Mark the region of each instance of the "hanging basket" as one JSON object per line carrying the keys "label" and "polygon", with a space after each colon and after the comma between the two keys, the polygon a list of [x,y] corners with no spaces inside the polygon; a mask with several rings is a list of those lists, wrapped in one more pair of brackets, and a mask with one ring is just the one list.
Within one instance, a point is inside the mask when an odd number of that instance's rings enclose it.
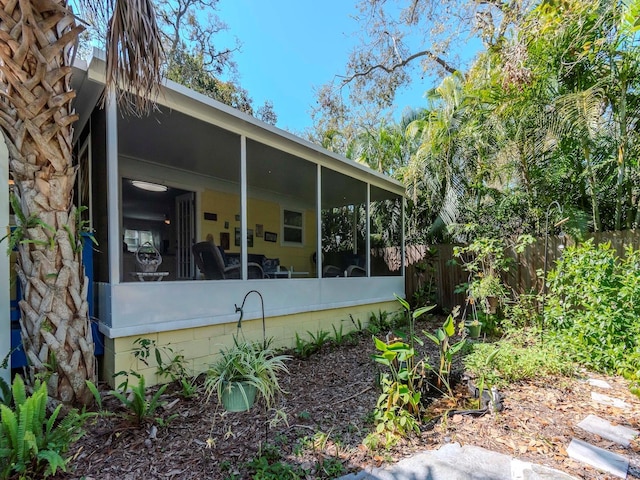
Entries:
{"label": "hanging basket", "polygon": [[162,262],[162,258],[158,250],[149,242],[145,242],[144,244],[140,245],[136,251],[136,261],[140,272],[147,273],[151,273],[156,272],[157,268]]}
{"label": "hanging basket", "polygon": [[469,322],[465,324],[466,329],[467,327],[468,333],[470,338],[474,338],[475,339],[479,338],[481,333],[482,323],[480,322],[474,321],[476,322]]}
{"label": "hanging basket", "polygon": [[240,381],[238,382],[229,382],[224,388],[222,392],[221,401],[225,409],[230,412],[242,412],[250,410],[255,401],[257,390],[256,386],[248,382]]}

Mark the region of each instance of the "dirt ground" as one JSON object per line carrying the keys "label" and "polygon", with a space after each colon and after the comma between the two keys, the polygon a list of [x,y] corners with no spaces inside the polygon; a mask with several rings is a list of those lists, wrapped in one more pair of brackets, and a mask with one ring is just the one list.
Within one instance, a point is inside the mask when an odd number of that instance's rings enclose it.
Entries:
{"label": "dirt ground", "polygon": [[[68,473],[58,474],[56,479],[204,479],[251,478],[251,470],[246,464],[264,450],[265,444],[274,445],[283,462],[306,469],[306,479],[331,478],[368,466],[394,462],[425,449],[436,449],[448,442],[471,444],[558,469],[582,479],[608,479],[603,473],[578,464],[567,457],[566,449],[575,436],[632,458],[629,478],[640,478],[640,445],[636,439],[629,449],[616,448],[612,443],[582,431],[576,425],[589,414],[601,415],[612,422],[640,429],[640,400],[629,392],[627,382],[621,378],[590,375],[608,381],[613,388],[606,393],[633,405],[632,413],[594,403],[590,397],[591,388],[582,377],[545,379],[512,385],[502,391],[504,408],[502,412],[478,417],[453,415],[390,449],[372,452],[362,446],[362,440],[373,428],[371,414],[379,394],[375,382],[377,369],[371,358],[375,351],[370,335],[361,334],[354,345],[326,346],[319,352],[306,359],[295,358],[288,362],[290,373],[281,383],[286,392],[276,407],[287,416],[276,424],[274,411],[265,412],[262,405],[257,404],[247,413],[222,413],[214,401],[207,403],[202,395],[187,401],[169,388],[162,399],[167,405],[158,412],[162,418],[178,415],[165,426],[146,424],[139,427],[123,417],[125,412],[114,397],[106,396],[105,407],[116,415],[99,416],[87,429],[87,434],[70,449],[72,459]],[[429,355],[435,357],[435,351],[425,351]]]}

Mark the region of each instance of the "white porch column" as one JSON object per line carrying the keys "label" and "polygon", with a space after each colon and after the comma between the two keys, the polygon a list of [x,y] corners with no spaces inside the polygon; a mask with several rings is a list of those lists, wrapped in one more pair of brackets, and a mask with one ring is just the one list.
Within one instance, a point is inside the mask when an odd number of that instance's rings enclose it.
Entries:
{"label": "white porch column", "polygon": [[317,278],[322,278],[323,261],[322,236],[322,167],[318,163],[316,170],[317,189],[316,194],[316,230],[317,234],[316,243],[316,274]]}
{"label": "white porch column", "polygon": [[[9,306],[10,296],[9,256],[7,255],[8,241],[7,239],[0,244],[0,307],[0,349],[0,363],[10,351],[11,345],[10,308]],[[4,237],[9,231],[9,222],[8,167],[8,152],[4,141],[0,141],[0,238]],[[10,370],[0,368],[0,378],[2,378],[8,383],[10,380]]]}
{"label": "white porch column", "polygon": [[[401,243],[401,274],[403,278],[405,278],[406,272],[405,266],[406,254],[405,246],[406,224],[406,199],[403,194],[401,198],[402,206],[402,216],[401,237],[400,235]],[[405,283],[405,296],[406,294],[406,281]]]}
{"label": "white porch column", "polygon": [[247,233],[248,222],[247,221],[247,192],[248,188],[247,183],[247,167],[246,163],[247,159],[247,139],[245,135],[241,135],[240,140],[240,147],[241,186],[241,243],[241,253],[242,279],[246,280],[248,277],[248,266]]}
{"label": "white porch column", "polygon": [[370,241],[371,237],[371,219],[370,215],[371,195],[371,184],[367,182],[366,203],[366,230],[365,253],[365,263],[366,275],[367,277],[371,276],[371,245]]}
{"label": "white porch column", "polygon": [[112,285],[119,284],[120,280],[122,243],[124,239],[121,237],[120,218],[120,207],[118,157],[118,142],[117,129],[118,121],[117,102],[114,94],[112,93],[106,104],[106,146],[108,225],[108,259],[109,283]]}

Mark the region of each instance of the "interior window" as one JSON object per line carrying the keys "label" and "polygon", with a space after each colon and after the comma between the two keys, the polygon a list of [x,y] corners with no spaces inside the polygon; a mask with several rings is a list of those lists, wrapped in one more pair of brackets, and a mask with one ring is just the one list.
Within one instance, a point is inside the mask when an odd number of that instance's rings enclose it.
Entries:
{"label": "interior window", "polygon": [[147,242],[154,244],[152,231],[144,230],[137,230],[125,229],[125,233],[124,240],[127,245],[127,250],[130,252],[136,252],[140,245],[142,245]]}
{"label": "interior window", "polygon": [[302,245],[304,236],[303,235],[303,213],[298,211],[283,209],[283,241],[286,243],[293,243]]}

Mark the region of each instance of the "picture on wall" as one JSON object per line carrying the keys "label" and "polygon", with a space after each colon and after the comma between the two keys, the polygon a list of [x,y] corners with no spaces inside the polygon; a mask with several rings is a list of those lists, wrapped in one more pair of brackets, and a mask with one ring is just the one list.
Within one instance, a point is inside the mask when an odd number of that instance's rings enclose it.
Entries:
{"label": "picture on wall", "polygon": [[255,232],[255,236],[260,238],[263,237],[264,229],[263,225],[261,224],[256,224]]}
{"label": "picture on wall", "polygon": [[[241,232],[241,231],[240,227],[235,227],[235,238],[234,245],[236,246],[240,246]],[[248,228],[247,233],[247,247],[253,247],[253,230]]]}
{"label": "picture on wall", "polygon": [[229,232],[221,232],[220,235],[220,247],[224,250],[229,250],[230,246],[230,237]]}
{"label": "picture on wall", "polygon": [[277,233],[271,232],[264,232],[264,240],[270,242],[276,242],[277,240]]}

